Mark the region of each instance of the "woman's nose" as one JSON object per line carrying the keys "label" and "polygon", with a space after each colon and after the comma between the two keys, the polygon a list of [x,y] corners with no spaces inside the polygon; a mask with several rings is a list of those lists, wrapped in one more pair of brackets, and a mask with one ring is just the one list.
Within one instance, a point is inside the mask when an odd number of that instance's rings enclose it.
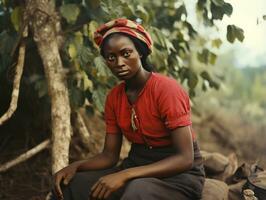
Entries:
{"label": "woman's nose", "polygon": [[119,57],[117,59],[117,67],[121,67],[124,66],[123,58]]}

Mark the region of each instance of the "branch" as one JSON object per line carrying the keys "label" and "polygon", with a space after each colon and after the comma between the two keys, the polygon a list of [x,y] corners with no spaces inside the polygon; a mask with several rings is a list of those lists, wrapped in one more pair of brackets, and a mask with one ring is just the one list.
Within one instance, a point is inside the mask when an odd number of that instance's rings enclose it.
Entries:
{"label": "branch", "polygon": [[31,149],[25,153],[10,161],[2,165],[0,165],[0,172],[4,172],[10,168],[24,161],[25,161],[33,156],[46,148],[50,145],[50,140],[48,139],[46,140],[35,147]]}
{"label": "branch", "polygon": [[[16,68],[16,72],[13,85],[13,89],[11,99],[10,106],[6,113],[0,118],[0,125],[1,125],[11,117],[15,111],[17,107],[18,98],[19,94],[20,82],[22,76],[24,64],[25,56],[25,49],[26,45],[24,41],[22,41],[21,46],[20,44],[19,51],[18,62]],[[26,37],[28,32],[28,28],[26,27],[25,26],[23,33],[23,37]]]}
{"label": "branch", "polygon": [[77,132],[81,138],[81,140],[83,144],[86,149],[90,150],[91,139],[89,131],[87,128],[87,127],[81,114],[80,111],[74,111],[74,116],[75,114],[74,121],[74,125],[77,130]]}

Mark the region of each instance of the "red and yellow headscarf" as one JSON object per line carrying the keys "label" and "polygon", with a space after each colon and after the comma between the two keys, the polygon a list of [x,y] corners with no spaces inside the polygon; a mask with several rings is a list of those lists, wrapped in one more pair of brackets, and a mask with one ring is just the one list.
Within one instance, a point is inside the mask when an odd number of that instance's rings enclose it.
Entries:
{"label": "red and yellow headscarf", "polygon": [[140,40],[146,44],[149,50],[150,53],[152,49],[152,40],[150,35],[141,25],[136,23],[136,22],[123,18],[119,18],[108,22],[107,23],[102,25],[98,28],[94,34],[94,40],[97,45],[100,46],[105,38],[109,35],[113,33],[125,33],[134,37]]}

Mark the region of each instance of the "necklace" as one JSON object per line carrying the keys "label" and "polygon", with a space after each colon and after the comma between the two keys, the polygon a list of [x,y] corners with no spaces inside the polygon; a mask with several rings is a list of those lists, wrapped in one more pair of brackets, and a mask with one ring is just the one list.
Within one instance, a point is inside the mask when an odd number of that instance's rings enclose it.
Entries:
{"label": "necklace", "polygon": [[131,112],[131,126],[134,132],[138,130],[138,128],[135,122],[137,122],[138,119],[137,118],[136,113],[134,107],[132,107]]}

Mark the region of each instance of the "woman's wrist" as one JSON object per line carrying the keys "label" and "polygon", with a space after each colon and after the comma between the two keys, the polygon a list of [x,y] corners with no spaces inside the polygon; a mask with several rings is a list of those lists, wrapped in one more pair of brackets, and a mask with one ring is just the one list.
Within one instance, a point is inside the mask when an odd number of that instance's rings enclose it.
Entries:
{"label": "woman's wrist", "polygon": [[122,171],[121,171],[124,175],[128,181],[129,180],[137,177],[134,176],[134,174],[133,169],[131,168],[127,168],[129,169],[126,169]]}
{"label": "woman's wrist", "polygon": [[76,171],[77,171],[81,170],[79,169],[81,165],[83,162],[84,161],[76,161],[70,164],[74,169],[75,167]]}

